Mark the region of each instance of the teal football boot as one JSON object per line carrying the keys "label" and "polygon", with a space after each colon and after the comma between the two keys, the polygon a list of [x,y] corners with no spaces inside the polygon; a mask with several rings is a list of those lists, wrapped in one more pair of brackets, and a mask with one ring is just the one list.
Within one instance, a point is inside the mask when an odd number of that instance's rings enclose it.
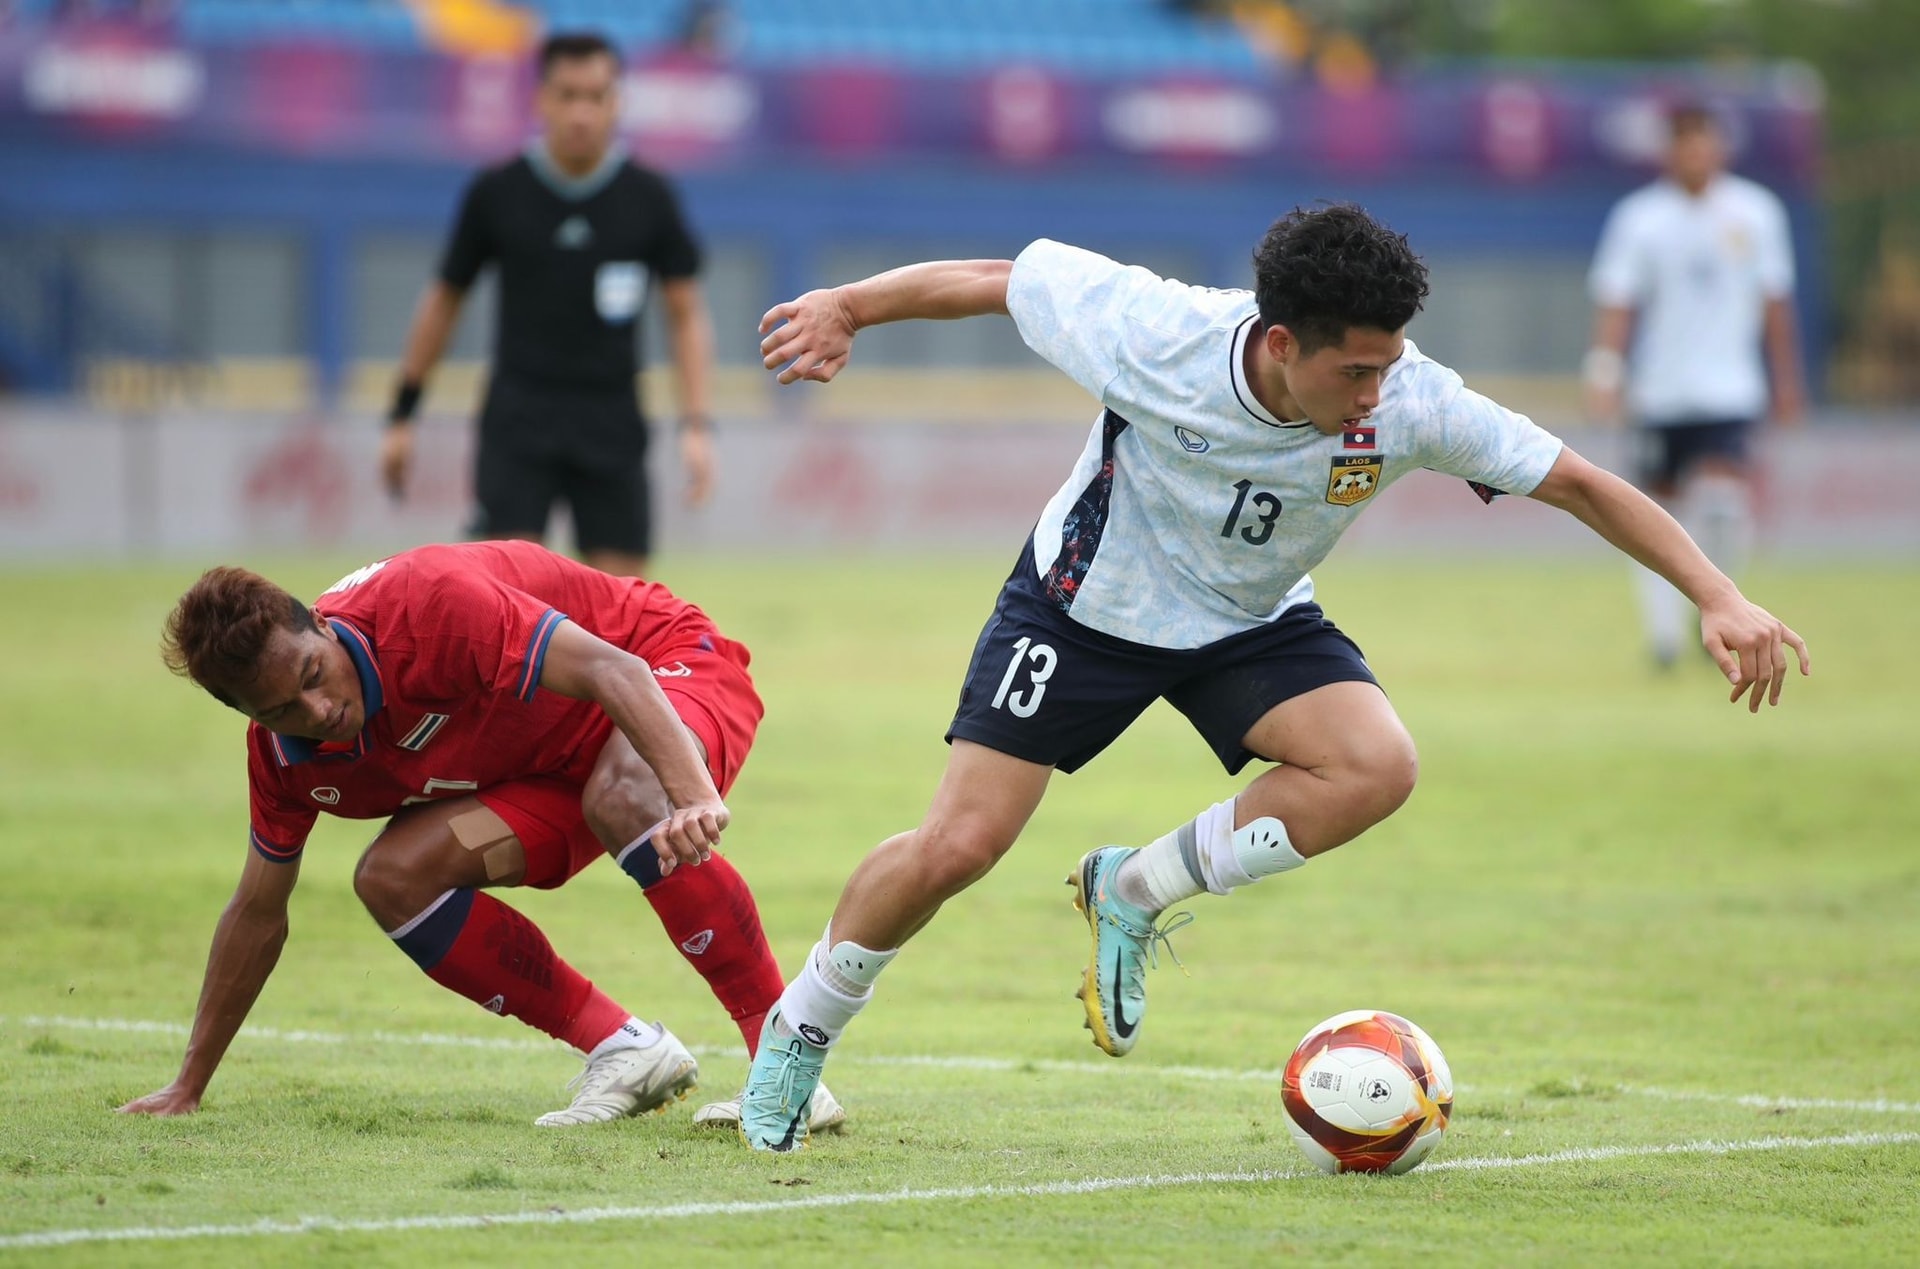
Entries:
{"label": "teal football boot", "polygon": [[810,1133],[810,1107],[822,1074],[827,1049],[803,1034],[781,1035],[774,1026],[780,1015],[776,1007],[766,1019],[740,1102],[739,1131],[746,1144],[754,1150],[786,1153],[806,1147]]}
{"label": "teal football boot", "polygon": [[1085,1007],[1085,1023],[1099,1048],[1111,1056],[1123,1056],[1134,1047],[1145,1012],[1144,974],[1149,965],[1157,966],[1157,944],[1165,944],[1178,965],[1166,936],[1194,920],[1190,913],[1179,913],[1161,927],[1155,928],[1155,915],[1120,898],[1113,884],[1120,867],[1136,850],[1128,847],[1106,847],[1088,853],[1066,883],[1074,888],[1074,905],[1086,918],[1092,937],[1091,956],[1076,994]]}

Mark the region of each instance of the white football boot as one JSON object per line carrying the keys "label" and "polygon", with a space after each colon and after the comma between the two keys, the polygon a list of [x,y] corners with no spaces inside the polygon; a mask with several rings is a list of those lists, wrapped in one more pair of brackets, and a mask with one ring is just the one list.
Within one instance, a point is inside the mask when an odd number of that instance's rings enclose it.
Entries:
{"label": "white football boot", "polygon": [[662,1026],[659,1038],[647,1046],[614,1048],[589,1061],[580,1075],[568,1086],[576,1091],[570,1106],[537,1117],[535,1124],[542,1127],[567,1127],[607,1121],[663,1110],[670,1102],[682,1100],[698,1085],[698,1061],[678,1039]]}

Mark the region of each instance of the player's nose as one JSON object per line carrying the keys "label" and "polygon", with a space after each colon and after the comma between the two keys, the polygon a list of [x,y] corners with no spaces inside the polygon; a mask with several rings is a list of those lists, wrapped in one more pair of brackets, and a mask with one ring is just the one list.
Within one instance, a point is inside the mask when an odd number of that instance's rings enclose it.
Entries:
{"label": "player's nose", "polygon": [[330,722],[340,703],[321,690],[316,690],[305,694],[303,699],[310,718],[318,725],[324,726]]}

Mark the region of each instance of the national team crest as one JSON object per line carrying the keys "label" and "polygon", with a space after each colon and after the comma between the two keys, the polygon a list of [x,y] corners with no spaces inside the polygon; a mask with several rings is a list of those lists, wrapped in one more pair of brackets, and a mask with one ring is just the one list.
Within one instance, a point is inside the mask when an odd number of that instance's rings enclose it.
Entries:
{"label": "national team crest", "polygon": [[1378,455],[1349,455],[1332,457],[1326,502],[1338,506],[1353,506],[1372,496],[1379,486],[1383,467],[1383,458]]}

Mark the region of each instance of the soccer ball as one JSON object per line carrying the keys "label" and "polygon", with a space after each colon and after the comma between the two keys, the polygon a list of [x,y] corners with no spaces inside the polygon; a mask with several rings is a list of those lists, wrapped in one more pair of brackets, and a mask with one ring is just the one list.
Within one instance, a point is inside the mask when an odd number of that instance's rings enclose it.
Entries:
{"label": "soccer ball", "polygon": [[1385,1172],[1398,1175],[1414,1168],[1438,1146],[1452,1114],[1453,1093],[1451,1072],[1438,1046],[1419,1026],[1393,1013],[1360,1010],[1338,1014],[1314,1027],[1289,1058],[1283,1077],[1282,1098],[1291,1134],[1303,1153],[1324,1172]]}

